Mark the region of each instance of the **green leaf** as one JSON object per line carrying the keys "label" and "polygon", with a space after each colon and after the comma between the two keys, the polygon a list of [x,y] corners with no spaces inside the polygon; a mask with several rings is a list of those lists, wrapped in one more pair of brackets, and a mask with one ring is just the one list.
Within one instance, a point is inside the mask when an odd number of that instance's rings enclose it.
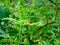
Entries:
{"label": "green leaf", "polygon": [[30,45],[30,44],[28,40],[28,39],[25,38],[24,41],[24,45]]}

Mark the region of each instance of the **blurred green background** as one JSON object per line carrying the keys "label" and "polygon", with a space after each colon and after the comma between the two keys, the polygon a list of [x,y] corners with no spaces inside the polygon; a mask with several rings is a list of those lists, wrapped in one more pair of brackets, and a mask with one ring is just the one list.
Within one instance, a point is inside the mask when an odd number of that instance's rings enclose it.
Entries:
{"label": "blurred green background", "polygon": [[60,0],[0,0],[0,45],[60,45]]}

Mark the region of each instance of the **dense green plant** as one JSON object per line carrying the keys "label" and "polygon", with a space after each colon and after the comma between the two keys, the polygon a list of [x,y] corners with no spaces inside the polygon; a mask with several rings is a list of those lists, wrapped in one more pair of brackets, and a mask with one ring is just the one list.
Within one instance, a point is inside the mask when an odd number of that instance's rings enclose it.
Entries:
{"label": "dense green plant", "polygon": [[0,19],[0,45],[60,45],[60,40],[59,42],[60,39],[60,35],[59,37],[60,31],[60,4],[59,0],[51,0],[53,1],[49,0],[0,0],[0,16],[1,14]]}

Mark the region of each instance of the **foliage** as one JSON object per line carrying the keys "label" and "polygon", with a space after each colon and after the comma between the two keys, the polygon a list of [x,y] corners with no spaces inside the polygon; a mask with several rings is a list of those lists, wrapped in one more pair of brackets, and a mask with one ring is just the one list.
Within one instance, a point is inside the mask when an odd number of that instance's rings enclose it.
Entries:
{"label": "foliage", "polygon": [[60,1],[58,0],[51,0],[53,1],[49,0],[0,0],[0,45],[60,45],[60,40],[59,42],[60,39],[60,35],[59,37],[60,33]]}

